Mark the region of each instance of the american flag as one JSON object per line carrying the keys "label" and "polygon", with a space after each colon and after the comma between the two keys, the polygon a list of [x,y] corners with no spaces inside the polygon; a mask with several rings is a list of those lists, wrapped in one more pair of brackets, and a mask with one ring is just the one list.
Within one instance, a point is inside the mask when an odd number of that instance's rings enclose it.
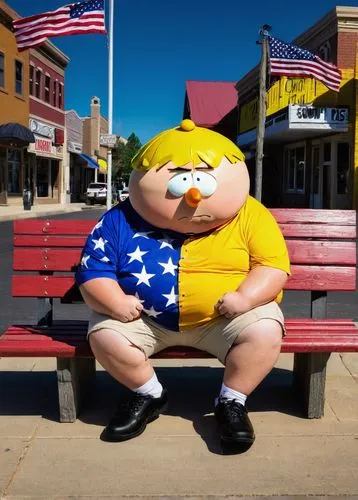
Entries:
{"label": "american flag", "polygon": [[334,65],[324,61],[312,52],[294,45],[285,43],[270,36],[268,38],[270,74],[275,75],[279,75],[293,77],[313,77],[320,81],[332,90],[338,92],[342,78],[340,70]]}
{"label": "american flag", "polygon": [[14,21],[14,33],[19,51],[38,46],[46,42],[48,37],[53,37],[80,34],[99,33],[106,34],[104,19],[104,0],[88,0],[83,2],[71,4],[61,7],[57,10],[27,17]]}

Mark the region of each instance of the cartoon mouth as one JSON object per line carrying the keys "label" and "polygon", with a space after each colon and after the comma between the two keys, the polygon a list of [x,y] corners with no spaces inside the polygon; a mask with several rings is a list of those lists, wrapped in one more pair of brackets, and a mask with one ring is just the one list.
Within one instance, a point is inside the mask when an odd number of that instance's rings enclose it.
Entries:
{"label": "cartoon mouth", "polygon": [[198,215],[190,217],[186,216],[181,217],[177,220],[181,221],[188,220],[186,221],[196,222],[210,220],[212,219],[212,216],[208,214],[201,214],[203,215]]}

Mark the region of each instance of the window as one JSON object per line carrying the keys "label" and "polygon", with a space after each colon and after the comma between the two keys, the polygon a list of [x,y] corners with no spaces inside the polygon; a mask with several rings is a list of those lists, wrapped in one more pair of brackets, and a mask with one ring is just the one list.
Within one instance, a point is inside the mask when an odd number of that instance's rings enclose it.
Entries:
{"label": "window", "polygon": [[34,67],[30,65],[29,76],[29,94],[32,95],[33,95],[34,71]]}
{"label": "window", "polygon": [[15,60],[15,90],[16,94],[21,95],[23,94],[23,65],[21,61]]}
{"label": "window", "polygon": [[45,101],[46,103],[50,103],[50,77],[49,75],[45,75]]}
{"label": "window", "polygon": [[0,87],[4,88],[5,86],[5,58],[4,54],[0,52]]}
{"label": "window", "polygon": [[41,85],[42,75],[40,70],[37,70],[36,73],[35,90],[35,94],[36,98],[40,98],[41,96]]}
{"label": "window", "polygon": [[350,147],[348,143],[339,142],[337,145],[337,194],[349,194],[349,187],[350,165]]}
{"label": "window", "polygon": [[323,60],[327,62],[330,62],[332,59],[332,53],[331,46],[329,41],[327,41],[319,48],[318,53],[319,57]]}
{"label": "window", "polygon": [[14,149],[9,149],[8,152],[8,194],[19,194],[21,191],[20,187],[21,157],[21,151]]}
{"label": "window", "polygon": [[63,109],[63,86],[62,84],[58,84],[58,107],[61,109]]}
{"label": "window", "polygon": [[58,83],[59,82],[55,81],[53,83],[53,89],[52,96],[53,94],[52,101],[52,105],[55,107],[57,107],[57,89]]}
{"label": "window", "polygon": [[286,192],[301,193],[305,192],[305,147],[299,147],[295,148],[286,150],[285,155],[285,188]]}

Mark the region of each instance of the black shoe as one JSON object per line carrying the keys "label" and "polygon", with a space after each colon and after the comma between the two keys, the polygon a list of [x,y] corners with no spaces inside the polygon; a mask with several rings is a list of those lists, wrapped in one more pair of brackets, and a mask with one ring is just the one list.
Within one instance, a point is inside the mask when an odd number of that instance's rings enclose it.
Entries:
{"label": "black shoe", "polygon": [[143,433],[148,423],[158,418],[160,413],[167,409],[168,401],[167,391],[164,389],[160,398],[154,398],[151,396],[145,396],[135,393],[125,402],[120,404],[117,411],[103,431],[100,438],[105,441],[118,442],[131,439]]}
{"label": "black shoe", "polygon": [[255,439],[254,429],[248,416],[246,408],[235,400],[231,400],[223,398],[219,398],[218,404],[215,408],[215,415],[218,425],[222,442],[230,444],[252,444]]}

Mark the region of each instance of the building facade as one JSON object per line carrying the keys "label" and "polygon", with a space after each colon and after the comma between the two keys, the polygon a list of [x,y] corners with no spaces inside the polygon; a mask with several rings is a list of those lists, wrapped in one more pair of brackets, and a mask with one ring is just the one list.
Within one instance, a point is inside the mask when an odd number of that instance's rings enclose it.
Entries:
{"label": "building facade", "polygon": [[[29,52],[18,52],[14,36],[12,32],[12,21],[19,16],[3,2],[0,2],[0,126],[10,123],[15,123],[28,128],[29,108],[29,96],[28,92],[29,72]],[[5,205],[16,201],[18,197],[22,195],[25,179],[26,144],[7,138],[3,140],[0,137],[0,205]]]}
{"label": "building facade", "polygon": [[[269,206],[327,208],[348,209],[358,205],[358,13],[358,7],[337,7],[292,42],[297,45],[317,53],[322,59],[337,65],[342,72],[342,81],[339,93],[335,93],[313,78],[281,78],[272,81],[266,97],[266,114],[263,171],[263,202]],[[237,143],[247,155],[251,179],[254,179],[256,132],[258,113],[259,68],[257,66],[236,84],[239,95],[239,132]]]}
{"label": "building facade", "polygon": [[28,147],[28,176],[30,187],[34,195],[34,204],[55,203],[64,203],[66,199],[65,177],[66,161],[66,150],[64,146],[65,134],[65,122],[64,99],[65,86],[64,81],[65,70],[69,61],[68,57],[50,42],[38,48],[30,50],[29,85],[30,113],[29,126],[35,137],[35,142]]}

